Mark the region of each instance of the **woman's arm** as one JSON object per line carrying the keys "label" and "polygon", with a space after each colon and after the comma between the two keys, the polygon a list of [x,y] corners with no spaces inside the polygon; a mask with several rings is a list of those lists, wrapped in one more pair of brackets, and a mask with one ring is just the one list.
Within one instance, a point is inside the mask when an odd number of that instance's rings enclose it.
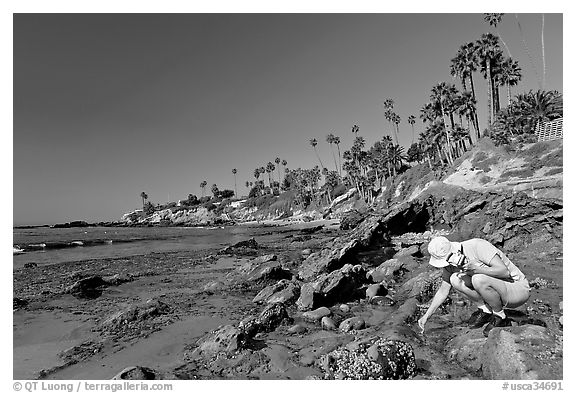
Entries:
{"label": "woman's arm", "polygon": [[497,253],[490,261],[486,266],[481,267],[473,265],[469,263],[462,269],[468,272],[474,274],[484,274],[495,278],[504,279],[510,278],[509,272],[504,263]]}
{"label": "woman's arm", "polygon": [[446,299],[450,293],[451,285],[444,280],[434,296],[428,309],[422,317],[418,320],[418,324],[424,333],[424,327],[428,319],[438,308]]}

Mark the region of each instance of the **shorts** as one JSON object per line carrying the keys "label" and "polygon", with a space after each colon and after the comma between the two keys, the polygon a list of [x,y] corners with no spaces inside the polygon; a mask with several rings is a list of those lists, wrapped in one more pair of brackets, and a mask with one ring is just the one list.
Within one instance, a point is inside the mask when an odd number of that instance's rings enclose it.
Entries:
{"label": "shorts", "polygon": [[515,308],[525,303],[528,299],[530,295],[530,287],[527,279],[517,281],[513,282],[505,282],[506,294],[501,294],[501,298],[503,303],[503,307]]}

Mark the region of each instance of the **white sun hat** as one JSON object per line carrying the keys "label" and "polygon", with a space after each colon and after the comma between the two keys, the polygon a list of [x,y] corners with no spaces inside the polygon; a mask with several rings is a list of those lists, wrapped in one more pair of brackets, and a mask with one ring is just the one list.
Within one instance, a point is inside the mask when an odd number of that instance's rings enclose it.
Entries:
{"label": "white sun hat", "polygon": [[428,250],[430,254],[430,259],[429,263],[433,266],[439,268],[445,267],[449,264],[446,259],[451,252],[456,252],[459,248],[459,243],[455,242],[450,242],[447,238],[442,236],[439,236],[432,239],[428,245]]}

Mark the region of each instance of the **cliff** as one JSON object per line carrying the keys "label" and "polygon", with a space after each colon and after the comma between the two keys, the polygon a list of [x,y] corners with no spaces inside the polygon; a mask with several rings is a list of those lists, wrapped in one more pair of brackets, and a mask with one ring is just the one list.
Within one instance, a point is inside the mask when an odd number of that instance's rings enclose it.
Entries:
{"label": "cliff", "polygon": [[[393,179],[388,179],[380,191],[373,209],[377,210],[390,209],[399,204],[413,200],[437,183],[478,192],[515,193],[523,191],[533,198],[546,198],[562,202],[563,182],[563,144],[562,140],[529,144],[513,150],[509,147],[496,147],[490,139],[484,138],[455,162],[453,167],[430,170],[425,163],[415,166]],[[315,220],[324,218],[339,219],[356,210],[366,210],[367,206],[357,200],[355,190],[352,189],[334,200],[330,206],[314,210],[306,210],[295,208],[290,197],[280,196],[267,196],[269,202],[260,208],[248,204],[246,200],[235,201],[222,208],[208,208],[204,206],[186,207],[179,206],[158,211],[148,216],[142,216],[142,209],[123,215],[120,221],[122,225],[149,225],[198,226],[221,225],[250,222],[299,222]],[[443,192],[450,192],[446,187]]]}

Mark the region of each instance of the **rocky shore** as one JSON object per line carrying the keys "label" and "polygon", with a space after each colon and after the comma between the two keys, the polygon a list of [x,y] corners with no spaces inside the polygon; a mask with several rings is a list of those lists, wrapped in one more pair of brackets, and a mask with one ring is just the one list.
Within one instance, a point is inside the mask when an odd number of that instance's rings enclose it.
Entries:
{"label": "rocky shore", "polygon": [[[340,228],[316,223],[305,228],[277,227],[268,236],[246,239],[217,251],[160,253],[121,259],[110,259],[27,267],[14,271],[15,378],[92,379],[458,379],[556,380],[563,379],[563,287],[562,270],[563,202],[552,190],[538,195],[508,188],[484,192],[443,181],[454,173],[420,175],[416,172],[401,175],[383,189],[375,206],[363,212],[341,211]],[[486,238],[504,251],[529,279],[532,294],[526,304],[508,312],[514,326],[492,329],[486,338],[480,329],[469,329],[465,322],[475,307],[454,293],[428,322],[426,332],[422,334],[415,323],[426,309],[440,282],[440,271],[428,265],[427,243],[438,233],[456,241],[474,237]],[[461,166],[466,166],[466,159],[479,165],[474,156],[462,159]]]}
{"label": "rocky shore", "polygon": [[[150,378],[187,379],[399,379],[562,379],[562,290],[561,203],[531,198],[522,193],[507,195],[479,195],[474,192],[440,193],[433,187],[417,198],[382,215],[368,215],[353,229],[346,231],[318,226],[308,230],[285,230],[277,234],[281,239],[249,239],[216,252],[156,254],[121,260],[106,260],[25,268],[14,273],[14,324],[40,318],[65,321],[71,345],[45,361],[48,366],[28,377],[61,379],[76,378],[111,378],[128,367],[142,367]],[[457,239],[465,235],[482,235],[487,226],[500,245],[529,278],[533,293],[528,303],[513,314],[515,327],[495,328],[486,339],[479,330],[470,330],[463,323],[473,309],[463,300],[454,296],[430,322],[425,336],[419,333],[415,323],[439,284],[439,272],[427,265],[426,244],[433,234],[445,234]],[[155,349],[153,356],[128,356]],[[121,379],[141,373],[123,372]],[[120,359],[131,359],[135,364],[122,363]],[[165,353],[167,336],[170,350]]]}

